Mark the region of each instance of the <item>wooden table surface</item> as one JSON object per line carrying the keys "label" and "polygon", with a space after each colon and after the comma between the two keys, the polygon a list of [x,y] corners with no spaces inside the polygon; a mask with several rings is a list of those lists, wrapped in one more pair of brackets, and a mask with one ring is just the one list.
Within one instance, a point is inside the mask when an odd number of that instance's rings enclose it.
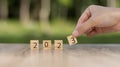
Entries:
{"label": "wooden table surface", "polygon": [[0,67],[120,67],[120,44],[78,44],[73,46],[65,45],[63,50],[53,50],[55,49],[49,50],[43,50],[40,45],[40,48],[39,52],[36,52],[30,51],[29,46],[29,44],[0,44]]}

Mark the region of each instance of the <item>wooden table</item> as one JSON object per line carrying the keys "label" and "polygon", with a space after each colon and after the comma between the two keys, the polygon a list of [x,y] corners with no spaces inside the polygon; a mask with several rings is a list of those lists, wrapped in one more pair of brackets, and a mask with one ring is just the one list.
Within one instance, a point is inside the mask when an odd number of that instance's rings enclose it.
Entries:
{"label": "wooden table", "polygon": [[55,49],[49,50],[42,50],[44,49],[40,48],[39,52],[31,52],[28,44],[0,44],[0,67],[120,67],[120,44],[81,44],[72,46],[66,45],[64,45],[64,50],[53,50]]}

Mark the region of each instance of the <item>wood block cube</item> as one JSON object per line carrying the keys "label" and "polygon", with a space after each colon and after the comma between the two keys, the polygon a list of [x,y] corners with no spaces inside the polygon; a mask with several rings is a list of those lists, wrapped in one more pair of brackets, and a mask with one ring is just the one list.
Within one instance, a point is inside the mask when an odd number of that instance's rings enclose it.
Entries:
{"label": "wood block cube", "polygon": [[54,49],[63,49],[63,40],[54,40]]}
{"label": "wood block cube", "polygon": [[52,47],[51,40],[43,40],[43,49],[51,49]]}
{"label": "wood block cube", "polygon": [[33,50],[39,50],[39,40],[30,40],[30,49]]}
{"label": "wood block cube", "polygon": [[69,45],[72,45],[77,44],[77,39],[71,35],[66,37],[68,38],[67,39],[69,43]]}

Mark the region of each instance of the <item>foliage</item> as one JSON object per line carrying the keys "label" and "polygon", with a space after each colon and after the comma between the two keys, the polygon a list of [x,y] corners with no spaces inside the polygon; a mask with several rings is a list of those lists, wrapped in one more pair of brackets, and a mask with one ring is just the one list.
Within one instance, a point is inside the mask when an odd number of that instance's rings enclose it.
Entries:
{"label": "foliage", "polygon": [[[9,12],[8,19],[7,19],[3,21],[0,18],[0,43],[29,43],[29,41],[33,39],[37,39],[41,41],[40,42],[45,39],[49,39],[53,41],[53,40],[58,39],[64,40],[64,43],[68,43],[66,39],[66,36],[71,35],[74,29],[76,24],[79,17],[88,6],[93,4],[98,5],[106,6],[108,0],[50,0],[51,7],[50,16],[49,15],[51,29],[49,30],[53,33],[46,32],[45,29],[41,29],[39,22],[40,23],[41,23],[40,20],[38,22],[39,16],[39,11],[41,7],[41,0],[29,0],[30,2],[30,10],[27,12],[30,12],[30,17],[32,21],[31,22],[33,23],[28,22],[28,24],[26,25],[22,25],[20,21],[17,19],[19,19],[20,7],[21,0],[8,0],[8,8]],[[89,38],[84,35],[78,38],[78,42],[81,43],[120,43],[120,37],[119,33],[111,33],[113,34],[108,34],[98,35],[92,38]],[[120,0],[117,0],[117,3],[119,7]],[[13,19],[15,20],[12,20]]]}
{"label": "foliage", "polygon": [[65,6],[68,7],[72,6],[73,4],[73,0],[58,0],[60,4]]}
{"label": "foliage", "polygon": [[[22,24],[18,23],[18,20],[10,20],[6,21],[9,23],[3,23],[1,20],[0,23],[1,21],[0,26],[0,43],[29,43],[29,41],[33,39],[37,39],[40,40],[41,44],[42,42],[42,40],[47,40],[45,39],[49,40],[48,39],[52,40],[52,43],[55,39],[59,40],[60,39],[64,41],[64,43],[68,43],[67,39],[66,38],[69,34],[70,36],[75,26],[75,24],[69,23],[74,21],[69,21],[62,19],[56,19],[58,20],[53,20],[51,25],[52,27],[51,32],[52,30],[52,34],[47,34],[42,32],[40,28],[38,23],[28,26],[23,26]],[[118,33],[114,33],[108,34],[98,35],[92,38],[89,38],[84,35],[80,37],[78,37],[78,42],[81,43],[120,43],[120,37],[119,33],[120,35],[119,31]]]}

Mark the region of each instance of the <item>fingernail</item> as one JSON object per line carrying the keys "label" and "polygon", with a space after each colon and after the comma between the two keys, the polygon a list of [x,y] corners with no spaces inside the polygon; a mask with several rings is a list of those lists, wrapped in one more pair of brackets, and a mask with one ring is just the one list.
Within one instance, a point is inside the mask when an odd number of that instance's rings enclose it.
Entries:
{"label": "fingernail", "polygon": [[79,32],[76,30],[75,30],[72,35],[75,37],[79,36]]}

